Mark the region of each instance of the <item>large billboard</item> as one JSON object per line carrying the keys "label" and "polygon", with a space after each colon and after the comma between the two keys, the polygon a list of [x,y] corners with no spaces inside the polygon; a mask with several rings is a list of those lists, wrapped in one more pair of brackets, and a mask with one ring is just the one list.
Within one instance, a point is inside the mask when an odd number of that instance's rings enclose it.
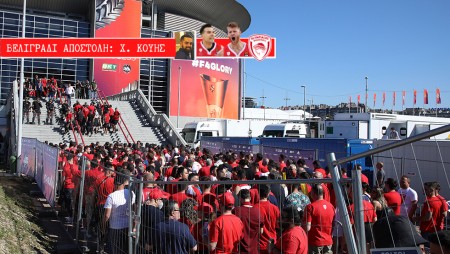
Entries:
{"label": "large billboard", "polygon": [[[97,15],[96,22],[96,27],[95,38],[140,38],[141,32],[141,15],[142,1],[134,0],[124,0],[118,1],[109,0],[101,2],[96,8]],[[102,90],[107,95],[116,94],[122,92],[122,88],[126,88],[130,84],[136,84],[139,79],[140,71],[139,66],[140,62],[138,58],[112,58],[108,59],[94,59],[94,79],[98,85],[98,89]]]}
{"label": "large billboard", "polygon": [[[194,61],[184,60],[172,60],[170,82],[170,116],[178,116],[215,118],[238,119],[239,115],[240,97],[240,63],[238,59],[203,59]],[[178,95],[178,86],[181,92]]]}

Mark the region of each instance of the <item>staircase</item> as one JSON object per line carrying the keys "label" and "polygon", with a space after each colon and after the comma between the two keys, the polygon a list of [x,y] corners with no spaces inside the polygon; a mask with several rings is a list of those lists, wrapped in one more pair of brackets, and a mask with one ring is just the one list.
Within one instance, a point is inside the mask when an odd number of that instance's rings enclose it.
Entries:
{"label": "staircase", "polygon": [[[47,141],[54,144],[67,143],[71,141],[75,141],[75,138],[73,137],[72,130],[65,134],[63,128],[60,127],[58,119],[59,117],[59,104],[55,102],[55,106],[53,124],[48,124],[45,122],[47,117],[47,111],[45,105],[47,101],[45,100],[41,100],[42,107],[41,110],[40,123],[39,125],[37,119],[35,119],[35,124],[31,124],[33,115],[32,111],[29,113],[30,117],[29,116],[30,123],[27,124],[27,120],[28,119],[24,118],[23,123],[23,137],[35,138],[41,141]],[[30,99],[30,103],[32,103],[34,99]]]}
{"label": "staircase", "polygon": [[[131,134],[134,142],[141,141],[142,143],[159,144],[166,142],[165,138],[159,131],[158,127],[151,127],[145,116],[141,111],[138,105],[133,101],[110,101],[109,103],[112,105],[113,109],[117,107],[121,113],[122,118]],[[47,112],[45,106],[46,101],[41,101],[43,107],[41,111],[41,124],[37,125],[37,119],[35,124],[26,124],[26,119],[24,120],[23,137],[36,138],[41,141],[47,141],[50,143],[58,144],[62,142],[67,143],[71,141],[75,141],[72,131],[64,134],[62,129],[56,120],[59,115],[59,104],[55,104],[55,119],[52,125],[44,123],[47,116]],[[127,137],[126,138],[118,126],[118,131],[113,133],[95,133],[91,136],[83,135],[83,140],[86,145],[99,142],[101,144],[108,142],[112,143],[117,142],[125,143],[126,142],[132,143],[133,141],[126,130],[125,125],[121,122],[121,126]],[[91,100],[78,99],[71,102],[79,101],[82,105],[91,103]],[[77,132],[76,132],[78,144],[82,142]],[[30,113],[30,122],[32,119],[32,113]]]}

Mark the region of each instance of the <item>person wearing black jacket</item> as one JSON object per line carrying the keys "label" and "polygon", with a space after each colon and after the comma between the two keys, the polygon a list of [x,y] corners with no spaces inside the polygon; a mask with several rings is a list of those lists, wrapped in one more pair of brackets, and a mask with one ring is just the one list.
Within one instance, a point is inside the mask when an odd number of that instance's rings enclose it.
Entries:
{"label": "person wearing black jacket", "polygon": [[35,124],[35,116],[37,119],[38,125],[40,125],[40,121],[41,109],[43,107],[38,97],[33,101],[32,105],[33,113],[32,124]]}
{"label": "person wearing black jacket", "polygon": [[25,118],[21,121],[24,121],[26,117],[26,122],[28,124],[30,123],[29,119],[29,115],[31,107],[31,102],[30,102],[28,97],[26,98],[25,99],[23,103],[23,118]]}
{"label": "person wearing black jacket", "polygon": [[53,99],[50,99],[46,104],[47,113],[46,124],[48,124],[52,125],[53,123],[54,115],[54,111],[55,107],[54,106]]}

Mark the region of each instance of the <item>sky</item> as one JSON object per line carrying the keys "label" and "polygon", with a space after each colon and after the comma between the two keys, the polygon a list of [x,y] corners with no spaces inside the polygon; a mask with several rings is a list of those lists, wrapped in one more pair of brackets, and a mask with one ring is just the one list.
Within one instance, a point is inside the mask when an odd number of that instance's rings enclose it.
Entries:
{"label": "sky", "polygon": [[[238,0],[251,14],[251,26],[243,33],[242,37],[247,37],[253,34],[266,34],[276,38],[276,59],[254,60],[245,60],[245,96],[258,98],[258,104],[263,103],[260,97],[264,96],[266,106],[277,107],[288,105],[303,105],[303,90],[302,85],[306,86],[306,103],[336,105],[342,102],[348,102],[351,95],[352,102],[356,102],[358,94],[364,104],[366,77],[368,86],[368,107],[402,110],[402,91],[406,92],[404,108],[413,107],[413,91],[417,89],[417,100],[416,107],[441,107],[450,108],[450,1],[446,0],[377,0],[367,1],[345,0],[334,1],[314,0],[288,0],[284,1],[250,0]],[[442,104],[436,106],[436,91],[439,87]],[[428,90],[430,104],[424,105],[424,89]],[[395,106],[393,106],[393,92],[397,93]],[[373,107],[373,93],[377,94],[375,107]],[[382,104],[383,91],[386,95],[384,108]]]}

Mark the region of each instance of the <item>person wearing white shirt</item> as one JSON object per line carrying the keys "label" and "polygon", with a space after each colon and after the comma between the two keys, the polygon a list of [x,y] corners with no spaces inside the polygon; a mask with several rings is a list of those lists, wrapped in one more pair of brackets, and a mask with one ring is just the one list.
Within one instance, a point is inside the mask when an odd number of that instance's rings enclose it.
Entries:
{"label": "person wearing white shirt", "polygon": [[111,249],[113,254],[118,253],[128,253],[128,238],[129,216],[130,213],[129,208],[129,201],[134,205],[136,197],[134,193],[125,187],[129,185],[128,178],[131,174],[127,169],[122,171],[118,171],[114,181],[116,191],[108,195],[106,202],[104,206],[105,210],[105,214],[103,222],[105,225],[109,220],[109,246]]}
{"label": "person wearing white shirt", "polygon": [[416,191],[411,188],[410,187],[410,180],[409,176],[403,175],[401,178],[400,183],[400,187],[401,187],[398,191],[402,198],[402,202],[400,211],[400,215],[403,216],[410,218],[412,220],[415,214],[417,208],[418,196]]}

